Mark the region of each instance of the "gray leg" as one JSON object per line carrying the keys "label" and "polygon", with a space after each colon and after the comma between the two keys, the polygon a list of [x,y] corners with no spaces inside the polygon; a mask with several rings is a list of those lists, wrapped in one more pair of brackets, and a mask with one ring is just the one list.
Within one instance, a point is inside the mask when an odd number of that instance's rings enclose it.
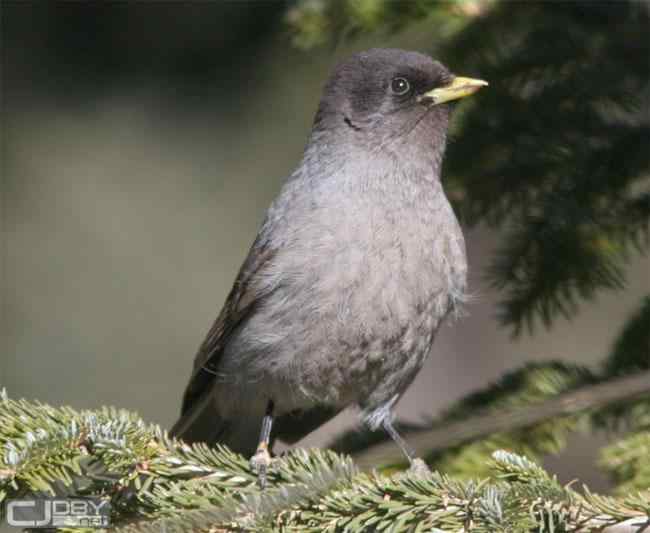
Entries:
{"label": "gray leg", "polygon": [[410,471],[419,475],[425,475],[431,473],[425,462],[420,458],[417,457],[415,452],[395,429],[390,418],[386,418],[383,422],[383,426],[385,430],[407,458],[408,458],[410,465]]}
{"label": "gray leg", "polygon": [[264,418],[263,418],[259,441],[256,453],[250,460],[252,469],[257,473],[259,486],[263,489],[266,484],[268,470],[272,460],[269,452],[270,438],[273,421],[273,413],[274,405],[272,400],[269,400]]}

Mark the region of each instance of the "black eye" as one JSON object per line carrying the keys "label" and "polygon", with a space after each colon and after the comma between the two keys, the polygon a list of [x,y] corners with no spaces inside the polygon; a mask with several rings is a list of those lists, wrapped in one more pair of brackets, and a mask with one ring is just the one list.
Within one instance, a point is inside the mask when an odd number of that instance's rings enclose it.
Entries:
{"label": "black eye", "polygon": [[396,95],[404,95],[410,91],[410,83],[405,78],[397,77],[392,80],[391,84],[391,88],[392,92]]}

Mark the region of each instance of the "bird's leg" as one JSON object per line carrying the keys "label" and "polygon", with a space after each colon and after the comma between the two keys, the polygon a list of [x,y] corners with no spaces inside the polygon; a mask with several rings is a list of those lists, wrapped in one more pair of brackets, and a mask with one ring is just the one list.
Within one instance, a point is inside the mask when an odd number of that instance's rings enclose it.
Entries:
{"label": "bird's leg", "polygon": [[421,458],[417,457],[415,452],[405,440],[401,436],[394,427],[391,418],[387,417],[382,424],[385,430],[407,458],[408,458],[410,465],[409,471],[418,475],[426,475],[431,472],[426,464]]}
{"label": "bird's leg", "polygon": [[250,460],[251,468],[257,473],[259,486],[263,489],[266,485],[267,473],[272,460],[269,450],[271,430],[273,422],[273,414],[274,404],[272,400],[269,400],[262,423],[258,447],[256,452]]}

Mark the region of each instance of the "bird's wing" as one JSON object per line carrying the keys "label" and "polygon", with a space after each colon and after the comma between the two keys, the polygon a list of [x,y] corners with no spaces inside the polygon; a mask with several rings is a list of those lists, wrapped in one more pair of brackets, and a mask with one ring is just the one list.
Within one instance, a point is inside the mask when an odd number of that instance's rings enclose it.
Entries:
{"label": "bird's wing", "polygon": [[216,368],[223,349],[233,331],[250,315],[252,311],[272,290],[261,290],[260,275],[275,255],[275,251],[262,236],[258,235],[247,258],[241,268],[234,284],[218,317],[209,331],[196,356],[192,375],[184,394],[181,412],[181,419],[172,430],[172,434],[179,434],[184,424],[184,417],[197,408],[197,404],[209,393],[214,382]]}
{"label": "bird's wing", "polygon": [[[241,268],[234,284],[219,315],[209,331],[196,356],[192,375],[184,394],[180,418],[171,430],[171,434],[190,442],[198,441],[215,442],[222,438],[229,429],[229,421],[220,419],[212,408],[211,391],[214,384],[220,357],[234,330],[245,322],[257,306],[261,304],[273,291],[274,285],[268,283],[268,278],[263,280],[265,273],[276,257],[278,251],[264,236],[263,230],[255,241],[247,258]],[[291,412],[275,420],[274,435],[292,444],[337,414],[341,409],[324,406],[317,406],[309,410]]]}

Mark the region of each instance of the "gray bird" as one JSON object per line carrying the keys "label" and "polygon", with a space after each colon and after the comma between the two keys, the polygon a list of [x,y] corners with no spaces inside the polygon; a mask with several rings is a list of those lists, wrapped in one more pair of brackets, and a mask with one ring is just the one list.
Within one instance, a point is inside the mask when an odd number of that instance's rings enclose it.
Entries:
{"label": "gray bird", "polygon": [[384,428],[400,447],[416,470],[424,466],[392,426],[392,409],[421,368],[444,319],[464,299],[467,265],[463,235],[441,185],[440,174],[450,111],[449,101],[471,95],[487,82],[454,76],[446,67],[423,54],[394,49],[373,49],[354,55],[336,67],[327,81],[302,160],[275,198],[221,312],[199,350],[183,401],[181,416],[171,433],[189,442],[221,443],[240,453],[254,454],[251,461],[263,484],[270,461],[269,449],[275,437],[292,444],[350,405],[357,405],[370,429]]}

